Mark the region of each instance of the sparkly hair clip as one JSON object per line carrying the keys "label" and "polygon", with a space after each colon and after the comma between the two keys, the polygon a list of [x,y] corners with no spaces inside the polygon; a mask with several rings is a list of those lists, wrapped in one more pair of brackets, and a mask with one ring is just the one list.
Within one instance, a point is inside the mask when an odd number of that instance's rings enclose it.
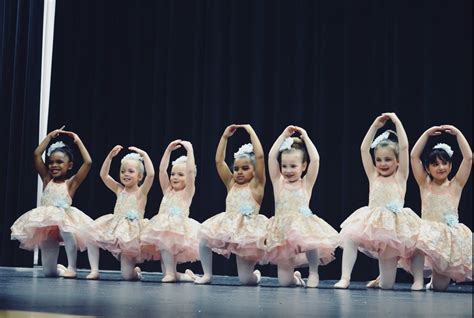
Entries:
{"label": "sparkly hair clip", "polygon": [[442,143],[438,143],[432,148],[435,149],[441,149],[445,151],[448,155],[449,157],[453,157],[452,156],[454,152],[448,144]]}
{"label": "sparkly hair clip", "polygon": [[385,140],[387,140],[390,134],[390,131],[385,131],[385,132],[381,134],[376,138],[373,141],[370,147],[372,149],[376,148],[378,144]]}
{"label": "sparkly hair clip", "polygon": [[280,152],[287,150],[291,150],[291,146],[293,145],[294,141],[295,140],[291,137],[287,137],[280,146],[279,151]]}
{"label": "sparkly hair clip", "polygon": [[171,162],[172,166],[175,166],[177,164],[186,163],[187,159],[187,156],[180,156],[180,157],[173,161],[172,160],[172,164]]}
{"label": "sparkly hair clip", "polygon": [[67,146],[61,141],[57,141],[59,142],[52,143],[47,152],[47,156],[49,157],[54,151],[60,148],[63,148]]}
{"label": "sparkly hair clip", "polygon": [[122,158],[121,163],[122,163],[127,160],[135,160],[141,162],[143,162],[143,157],[142,157],[137,153],[129,153]]}
{"label": "sparkly hair clip", "polygon": [[234,153],[234,159],[236,159],[244,155],[248,155],[252,153],[253,153],[253,146],[251,143],[247,143],[247,144],[242,145],[236,153]]}

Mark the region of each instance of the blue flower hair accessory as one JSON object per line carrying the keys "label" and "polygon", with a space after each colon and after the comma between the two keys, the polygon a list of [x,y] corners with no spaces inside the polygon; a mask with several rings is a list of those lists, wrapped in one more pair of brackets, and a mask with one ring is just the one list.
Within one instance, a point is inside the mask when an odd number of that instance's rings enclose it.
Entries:
{"label": "blue flower hair accessory", "polygon": [[385,207],[389,210],[394,213],[398,213],[402,211],[403,206],[398,202],[394,201],[387,203]]}
{"label": "blue flower hair accessory", "polygon": [[255,209],[251,206],[247,204],[248,205],[242,205],[239,209],[239,213],[240,213],[245,216],[251,216],[254,210]]}
{"label": "blue flower hair accessory", "polygon": [[310,215],[314,215],[313,214],[310,208],[308,207],[301,207],[299,210],[300,213],[307,217],[312,216]]}
{"label": "blue flower hair accessory", "polygon": [[177,164],[186,163],[187,159],[187,156],[180,156],[180,157],[173,161],[172,160],[172,164],[171,162],[172,166],[175,166]]}
{"label": "blue flower hair accessory", "polygon": [[127,160],[135,160],[141,162],[143,162],[143,157],[142,157],[137,153],[129,153],[122,158],[121,163],[122,163]]}
{"label": "blue flower hair accessory", "polygon": [[245,155],[249,155],[254,152],[253,147],[254,146],[250,143],[248,143],[243,145],[242,145],[234,155],[234,159],[236,159]]}
{"label": "blue flower hair accessory", "polygon": [[435,149],[441,149],[445,151],[448,155],[449,157],[453,157],[452,156],[454,152],[451,147],[447,144],[443,143],[438,143],[432,148]]}
{"label": "blue flower hair accessory", "polygon": [[128,220],[133,221],[138,219],[138,213],[134,210],[129,210],[126,215],[127,216],[125,216]]}
{"label": "blue flower hair accessory", "polygon": [[65,145],[62,141],[57,141],[59,142],[52,143],[47,152],[47,156],[49,157],[54,151],[60,148],[62,148],[66,147],[66,143]]}
{"label": "blue flower hair accessory", "polygon": [[445,221],[448,226],[453,227],[459,224],[459,221],[456,215],[452,214],[448,214],[444,216]]}
{"label": "blue flower hair accessory", "polygon": [[385,140],[387,140],[390,134],[390,131],[386,130],[388,131],[386,131],[378,136],[378,137],[374,139],[370,147],[372,149],[376,148],[378,144]]}
{"label": "blue flower hair accessory", "polygon": [[287,137],[280,146],[279,151],[280,152],[287,150],[291,150],[291,147],[294,142],[293,138],[289,137]]}

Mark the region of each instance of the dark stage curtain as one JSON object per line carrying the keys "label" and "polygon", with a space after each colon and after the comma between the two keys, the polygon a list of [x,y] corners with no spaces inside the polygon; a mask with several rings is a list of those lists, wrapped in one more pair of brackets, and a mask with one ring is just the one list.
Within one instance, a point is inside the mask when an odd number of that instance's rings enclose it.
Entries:
{"label": "dark stage curtain", "polygon": [[[65,125],[81,136],[94,161],[92,172],[76,194],[75,205],[94,218],[113,211],[115,196],[100,182],[99,171],[102,161],[114,145],[137,146],[148,151],[157,169],[162,153],[169,142],[178,138],[190,140],[194,146],[198,168],[197,189],[191,209],[191,216],[200,222],[225,209],[226,191],[215,170],[214,156],[218,141],[225,127],[232,123],[251,123],[258,134],[267,153],[275,139],[288,124],[296,124],[306,128],[321,154],[321,168],[311,202],[311,209],[336,228],[348,215],[368,202],[368,184],[360,159],[359,146],[369,126],[377,115],[386,111],[395,111],[403,122],[412,145],[423,131],[432,125],[448,123],[456,125],[472,144],[472,41],[472,1],[179,1],[90,1],[57,1],[49,130]],[[27,203],[23,193],[34,193],[35,183],[19,177],[25,172],[15,165],[6,168],[16,182],[25,181],[25,186],[8,190],[12,197],[21,198],[24,207],[10,204],[4,212],[12,220],[35,203],[32,196]],[[377,262],[361,255],[356,263],[353,280],[370,279],[378,273]],[[472,184],[469,180],[460,203],[460,221],[472,228]],[[157,212],[162,196],[157,178],[149,195],[146,216],[150,218]],[[411,176],[407,186],[406,205],[420,213],[419,189]],[[319,269],[322,280],[339,278],[342,253],[338,249],[336,261]],[[236,275],[235,261],[214,255],[214,273]],[[272,186],[268,180],[261,212],[269,217],[274,213]],[[234,151],[249,139],[243,131],[229,140],[228,153],[229,165]],[[3,223],[3,243],[10,255],[18,253],[17,242],[7,242],[9,224]],[[120,264],[107,253],[102,253],[101,269],[118,269]],[[13,163],[31,167],[29,155],[36,145],[21,143],[28,156]],[[460,161],[460,153],[452,136],[444,136],[434,141],[444,140],[454,146],[456,168]],[[263,275],[277,275],[275,266],[264,266]],[[159,270],[157,262],[142,265],[145,270]],[[112,165],[111,174],[118,177],[119,159]],[[9,124],[24,135],[26,130],[15,121]],[[89,267],[84,253],[79,259],[79,267]],[[19,261],[1,260],[10,265],[18,265]],[[7,133],[10,143],[17,136]],[[200,271],[200,264],[192,264],[192,268]]]}
{"label": "dark stage curtain", "polygon": [[2,154],[0,169],[0,265],[17,266],[31,266],[33,259],[33,254],[18,248],[18,244],[10,240],[10,227],[18,216],[36,205],[36,193],[37,175],[33,166],[33,151],[38,143],[38,126],[40,87],[43,5],[43,1],[8,1],[0,0],[0,33],[1,37],[0,46],[0,129],[1,133],[0,144]]}

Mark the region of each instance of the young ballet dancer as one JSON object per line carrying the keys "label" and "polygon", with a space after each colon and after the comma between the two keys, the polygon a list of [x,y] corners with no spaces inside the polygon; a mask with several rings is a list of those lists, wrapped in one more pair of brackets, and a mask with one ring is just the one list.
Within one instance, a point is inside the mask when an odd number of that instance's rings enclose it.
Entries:
{"label": "young ballet dancer", "polygon": [[[325,265],[334,260],[334,251],[338,245],[338,232],[310,210],[309,205],[313,187],[317,179],[319,168],[319,155],[317,150],[307,133],[303,128],[295,126],[288,126],[274,143],[270,151],[268,162],[270,176],[274,190],[275,204],[275,216],[270,219],[267,226],[266,245],[267,253],[266,260],[278,266],[278,279],[281,286],[305,285],[298,271],[294,272],[295,267],[309,265],[308,287],[317,287],[319,283],[318,265]],[[299,137],[290,137],[295,133],[299,134]]]}
{"label": "young ballet dancer", "polygon": [[[265,177],[265,166],[263,149],[255,132],[250,125],[230,125],[225,130],[220,140],[216,153],[216,165],[219,176],[227,188],[226,211],[216,215],[202,223],[200,233],[200,257],[204,275],[195,279],[195,284],[207,284],[212,282],[212,251],[228,257],[233,252],[236,256],[239,280],[244,285],[255,285],[259,283],[261,275],[259,271],[254,269],[255,264],[262,260],[265,251],[264,241],[267,218],[259,213],[260,206],[264,195]],[[237,129],[244,129],[250,136],[251,144],[243,145],[234,155],[234,163],[231,171],[225,161],[226,148],[228,139],[235,133]]]}
{"label": "young ballet dancer", "polygon": [[[406,183],[409,173],[408,140],[402,124],[394,113],[385,113],[377,117],[369,129],[361,145],[361,153],[363,165],[369,181],[369,205],[361,208],[350,215],[341,225],[342,229],[340,235],[343,249],[342,272],[340,281],[335,284],[334,288],[348,288],[353,267],[356,261],[358,248],[364,253],[379,260],[380,284],[381,289],[391,289],[395,282],[398,259],[408,259],[412,257],[415,251],[415,246],[421,220],[411,209],[403,207],[406,188]],[[395,134],[391,131],[386,131],[374,140],[377,130],[383,127],[389,119],[395,124],[398,143],[389,139],[389,134]],[[370,148],[374,148],[374,165],[370,152]],[[419,289],[416,278],[412,289]]]}
{"label": "young ballet dancer", "polygon": [[[194,281],[195,276],[188,268],[185,275],[176,271],[176,263],[192,262],[199,259],[199,246],[198,233],[200,224],[189,217],[189,210],[195,191],[196,168],[192,144],[188,141],[180,140],[175,140],[168,145],[162,157],[159,169],[159,180],[164,196],[162,200],[158,214],[152,218],[141,234],[141,243],[142,251],[147,259],[161,260],[162,271],[164,275],[161,282]],[[182,146],[186,151],[188,156],[182,156],[172,162],[171,176],[169,177],[167,172],[171,153]]]}
{"label": "young ballet dancer", "polygon": [[[34,151],[34,165],[43,182],[43,191],[40,206],[25,213],[16,220],[11,228],[11,238],[19,240],[21,248],[32,250],[36,247],[40,247],[43,272],[46,277],[62,276],[66,278],[76,278],[76,268],[77,250],[85,251],[86,247],[86,242],[81,230],[82,226],[92,223],[92,219],[76,208],[71,206],[75,192],[86,177],[91,167],[92,161],[88,152],[78,135],[70,131],[64,131],[64,126],[49,133]],[[42,155],[51,141],[61,135],[69,136],[77,146],[84,162],[75,175],[68,177],[74,163],[74,159],[72,149],[62,141],[55,142],[49,146],[46,155],[46,163],[42,160]],[[68,263],[67,269],[63,266],[57,264],[60,242],[64,242]]]}
{"label": "young ballet dancer", "polygon": [[118,144],[110,152],[104,161],[100,171],[100,176],[106,186],[117,195],[117,199],[113,214],[107,214],[98,218],[86,230],[89,236],[89,242],[88,247],[91,266],[91,272],[88,276],[89,279],[97,279],[99,275],[98,269],[99,253],[97,246],[110,252],[120,261],[121,269],[121,274],[124,280],[141,280],[141,269],[134,265],[141,260],[140,235],[148,220],[144,218],[144,212],[147,200],[147,195],[152,185],[155,173],[152,162],[146,152],[136,147],[127,148],[134,152],[122,157],[120,171],[120,183],[113,179],[109,174],[111,160],[124,148]]}
{"label": "young ballet dancer", "polygon": [[[441,291],[446,290],[451,279],[460,282],[472,279],[472,231],[466,226],[459,222],[458,207],[463,189],[470,175],[472,164],[472,151],[465,137],[456,127],[449,125],[431,127],[423,133],[413,148],[411,154],[411,160],[413,172],[420,189],[422,204],[422,223],[416,246],[418,250],[412,262],[412,270],[415,276],[420,277],[418,284],[420,288],[423,284],[423,270],[425,256],[429,266],[432,270],[432,279],[429,287]],[[448,144],[437,144],[431,149],[423,166],[421,158],[423,151],[430,136],[436,136],[443,133],[447,133],[455,136],[462,154],[463,159],[454,177],[449,180],[449,175],[452,169],[452,161],[453,151]]]}

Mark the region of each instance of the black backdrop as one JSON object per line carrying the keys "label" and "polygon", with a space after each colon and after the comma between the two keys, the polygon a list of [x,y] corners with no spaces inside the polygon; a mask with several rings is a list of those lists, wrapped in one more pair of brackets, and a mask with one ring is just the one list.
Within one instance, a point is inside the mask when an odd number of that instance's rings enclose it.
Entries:
{"label": "black backdrop", "polygon": [[[449,123],[461,129],[472,145],[472,1],[242,1],[57,1],[49,124],[49,130],[65,125],[81,136],[94,161],[91,173],[77,193],[73,204],[94,218],[112,211],[115,197],[103,184],[98,175],[101,164],[109,150],[117,144],[138,146],[148,151],[157,169],[163,150],[172,139],[181,138],[193,142],[198,167],[197,188],[190,215],[200,222],[224,209],[226,193],[214,167],[214,154],[221,132],[230,123],[252,123],[267,153],[275,139],[288,124],[296,124],[306,128],[321,154],[321,167],[310,208],[336,228],[355,209],[368,203],[368,185],[360,159],[359,146],[365,133],[375,116],[385,111],[395,111],[404,124],[411,144],[431,125]],[[17,241],[9,242],[9,228],[16,218],[36,204],[36,178],[31,155],[37,144],[42,15],[42,3],[38,1],[0,1],[2,46],[0,61],[3,146],[6,160],[2,165],[0,189],[1,237],[0,264],[8,266],[31,266],[32,254],[19,249]],[[377,274],[377,262],[360,255],[353,274],[353,279],[367,279]],[[472,229],[472,184],[470,180],[464,191],[460,206],[460,220]],[[409,178],[405,205],[420,212],[419,192],[414,179]],[[216,274],[236,274],[235,261],[215,255],[214,270]],[[320,269],[321,279],[338,279],[342,254],[338,249],[336,261]],[[151,217],[157,212],[162,195],[156,181],[149,195],[146,216]],[[272,187],[268,181],[261,212],[270,217],[273,212]],[[231,139],[228,149],[229,164],[233,152],[249,138],[242,132]],[[101,269],[119,269],[119,263],[104,251],[101,260]],[[459,164],[460,154],[452,135],[442,137],[455,148],[455,166]],[[264,266],[263,275],[276,275],[275,266]],[[88,267],[86,252],[78,260],[79,267]],[[158,263],[145,263],[144,270],[159,270]],[[111,170],[112,175],[118,176],[119,164],[117,159]],[[190,266],[199,271],[197,263]]]}

